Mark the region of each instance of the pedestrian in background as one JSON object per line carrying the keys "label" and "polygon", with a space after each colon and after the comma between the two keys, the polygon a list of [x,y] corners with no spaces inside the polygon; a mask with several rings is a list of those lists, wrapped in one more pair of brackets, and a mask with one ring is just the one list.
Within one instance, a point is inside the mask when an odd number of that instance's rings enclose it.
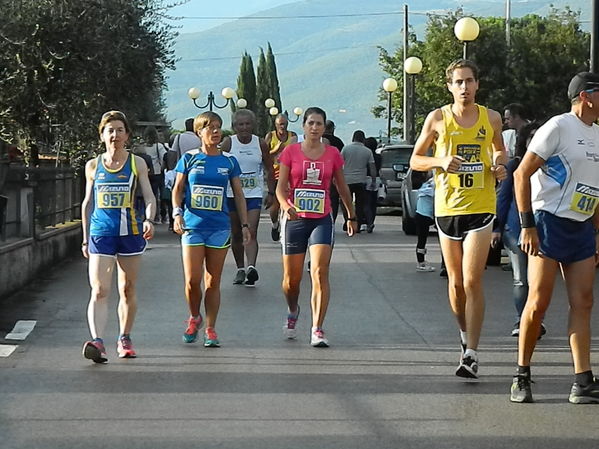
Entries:
{"label": "pedestrian in background", "polygon": [[369,137],[365,139],[364,144],[371,152],[374,158],[375,170],[373,174],[371,171],[371,166],[369,163],[367,176],[375,182],[367,182],[366,187],[366,200],[365,211],[367,226],[367,232],[372,233],[375,226],[375,222],[377,211],[378,192],[382,183],[379,175],[382,162],[381,155],[376,153],[378,142],[375,137]]}

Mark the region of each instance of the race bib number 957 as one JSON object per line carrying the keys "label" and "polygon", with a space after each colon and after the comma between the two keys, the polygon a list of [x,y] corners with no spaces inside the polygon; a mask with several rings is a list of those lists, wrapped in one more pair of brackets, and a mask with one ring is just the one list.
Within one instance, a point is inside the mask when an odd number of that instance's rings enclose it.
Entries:
{"label": "race bib number 957", "polygon": [[103,184],[98,186],[97,192],[96,203],[97,207],[102,209],[121,208],[127,208],[131,207],[131,198],[130,189],[128,184],[122,184],[117,183],[113,184]]}

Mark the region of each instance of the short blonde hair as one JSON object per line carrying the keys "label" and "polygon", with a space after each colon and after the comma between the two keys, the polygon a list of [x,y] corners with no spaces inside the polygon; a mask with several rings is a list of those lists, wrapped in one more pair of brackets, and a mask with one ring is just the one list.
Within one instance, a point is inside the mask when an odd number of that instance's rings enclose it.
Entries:
{"label": "short blonde hair", "polygon": [[98,130],[101,137],[103,130],[109,122],[114,121],[122,121],[125,127],[126,132],[131,135],[131,128],[129,123],[124,113],[116,110],[112,110],[107,112],[102,115],[101,120],[99,124]]}
{"label": "short blonde hair", "polygon": [[221,117],[217,114],[211,111],[207,111],[202,113],[195,117],[193,124],[194,133],[198,134],[200,130],[201,130],[216,121],[222,126],[223,121]]}

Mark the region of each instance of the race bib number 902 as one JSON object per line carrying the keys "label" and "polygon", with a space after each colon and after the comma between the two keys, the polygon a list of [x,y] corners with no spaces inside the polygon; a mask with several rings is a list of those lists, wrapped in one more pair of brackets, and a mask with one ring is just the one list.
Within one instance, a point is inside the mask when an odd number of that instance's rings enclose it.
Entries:
{"label": "race bib number 902", "polygon": [[224,188],[216,186],[193,185],[191,189],[191,207],[195,209],[215,211],[221,211],[223,207]]}
{"label": "race bib number 902", "polygon": [[115,183],[113,184],[105,184],[99,185],[97,189],[96,204],[97,208],[103,209],[120,208],[131,208],[131,196],[129,184]]}
{"label": "race bib number 902", "polygon": [[325,198],[325,190],[309,189],[295,189],[294,196],[294,207],[299,212],[311,213],[324,214]]}

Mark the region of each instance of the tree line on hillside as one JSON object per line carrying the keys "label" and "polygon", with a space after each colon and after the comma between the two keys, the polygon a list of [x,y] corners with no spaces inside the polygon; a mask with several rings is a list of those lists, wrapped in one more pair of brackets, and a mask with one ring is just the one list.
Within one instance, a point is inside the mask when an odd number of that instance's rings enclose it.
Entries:
{"label": "tree line on hillside", "polygon": [[[480,86],[477,96],[477,102],[502,112],[504,105],[514,102],[522,103],[528,109],[530,118],[541,120],[570,109],[566,93],[568,82],[576,72],[588,70],[590,53],[590,34],[580,29],[580,14],[567,8],[563,10],[552,9],[547,17],[532,15],[510,19],[510,47],[506,42],[504,17],[475,17],[480,26],[480,36],[468,45],[468,57],[480,67]],[[424,41],[418,41],[413,33],[410,34],[408,56],[418,56],[423,62],[422,72],[415,77],[416,109],[416,125],[419,130],[428,112],[450,102],[450,95],[446,89],[445,70],[450,62],[460,58],[462,53],[462,44],[455,38],[453,29],[457,20],[463,16],[462,9],[445,16],[429,15]],[[403,75],[403,48],[398,48],[392,53],[380,47],[380,65],[385,73],[401,82]],[[398,89],[393,95],[392,118],[401,124],[403,118],[403,89]],[[380,105],[371,109],[376,117],[386,116],[388,107]],[[379,100],[386,100],[386,93],[381,90]],[[399,134],[401,128],[394,128],[391,134]]]}
{"label": "tree line on hillside", "polygon": [[67,151],[71,163],[97,146],[98,138],[96,127],[102,113],[111,109],[119,109],[126,112],[130,121],[163,119],[164,104],[161,90],[165,85],[165,70],[174,68],[175,59],[173,46],[176,33],[164,20],[168,6],[161,0],[0,0],[4,15],[0,27],[0,138],[18,144],[25,153],[33,143],[50,148],[59,139]]}
{"label": "tree line on hillside", "polygon": [[238,98],[244,98],[247,102],[247,109],[252,110],[256,114],[257,126],[257,130],[255,131],[258,135],[263,136],[272,128],[272,119],[264,103],[266,99],[270,98],[274,100],[275,106],[279,111],[283,111],[276,65],[274,54],[270,43],[268,43],[266,56],[262,47],[260,52],[257,70],[255,73],[252,57],[245,51],[242,57],[237,83],[237,94]]}

